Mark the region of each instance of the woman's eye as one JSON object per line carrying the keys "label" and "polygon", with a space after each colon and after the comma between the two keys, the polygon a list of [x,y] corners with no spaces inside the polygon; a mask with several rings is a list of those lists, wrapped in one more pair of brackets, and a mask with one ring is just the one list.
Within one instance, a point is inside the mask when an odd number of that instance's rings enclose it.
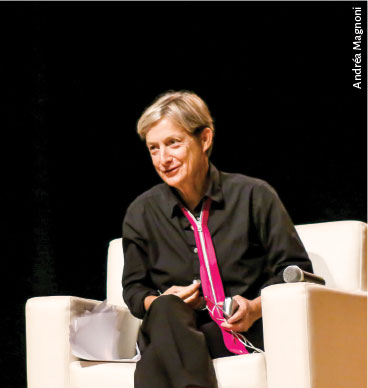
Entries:
{"label": "woman's eye", "polygon": [[156,146],[150,146],[149,149],[150,152],[154,152],[157,148]]}

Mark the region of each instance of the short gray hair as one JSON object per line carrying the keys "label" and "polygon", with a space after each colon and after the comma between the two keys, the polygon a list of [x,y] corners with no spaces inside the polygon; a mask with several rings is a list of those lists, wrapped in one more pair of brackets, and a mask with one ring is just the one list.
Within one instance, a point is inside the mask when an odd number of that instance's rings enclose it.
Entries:
{"label": "short gray hair", "polygon": [[[214,136],[214,121],[205,102],[199,96],[193,92],[184,90],[180,91],[171,90],[159,95],[150,106],[147,107],[137,122],[137,132],[141,139],[145,140],[147,132],[160,120],[164,118],[168,118],[188,132],[193,135],[200,133],[205,128],[210,128]],[[208,157],[212,153],[213,141],[207,153]]]}

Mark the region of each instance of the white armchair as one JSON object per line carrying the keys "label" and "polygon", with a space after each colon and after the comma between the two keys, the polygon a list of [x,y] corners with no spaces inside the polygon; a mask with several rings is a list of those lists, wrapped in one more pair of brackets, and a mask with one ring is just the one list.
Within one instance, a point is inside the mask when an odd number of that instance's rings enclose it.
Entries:
{"label": "white armchair", "polygon": [[[269,286],[262,291],[262,303],[265,353],[214,359],[214,364],[220,388],[367,388],[366,326],[367,282],[366,274],[367,254],[366,246],[367,224],[356,221],[341,221],[297,226],[298,232],[313,263],[315,272],[326,279],[326,287],[307,283],[283,284]],[[28,299],[26,306],[26,331],[28,388],[132,388],[135,363],[99,362],[82,361],[72,355],[69,340],[69,325],[72,319],[101,302],[70,296],[51,296]],[[107,289],[107,303],[116,305],[124,322],[124,334],[127,338],[126,347],[127,354],[133,354],[140,322],[130,314],[122,298],[121,278],[123,267],[123,255],[121,238],[110,242],[108,254]]]}

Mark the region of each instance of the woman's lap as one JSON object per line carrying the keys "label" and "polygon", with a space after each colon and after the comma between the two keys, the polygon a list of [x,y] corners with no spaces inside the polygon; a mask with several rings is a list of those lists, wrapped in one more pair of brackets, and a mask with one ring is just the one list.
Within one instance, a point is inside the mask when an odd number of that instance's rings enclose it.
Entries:
{"label": "woman's lap", "polygon": [[155,300],[151,305],[144,318],[139,335],[138,342],[142,355],[141,359],[137,364],[135,375],[135,388],[153,387],[168,388],[183,388],[190,385],[212,388],[217,388],[216,376],[208,351],[204,334],[197,329],[195,315],[192,309],[176,296],[172,295],[165,295]]}
{"label": "woman's lap", "polygon": [[[138,362],[135,375],[135,388],[152,387],[169,388],[183,388],[189,385],[201,386],[211,388],[217,387],[216,377],[211,359],[235,355],[224,346],[221,329],[210,317],[207,311],[194,311],[179,298],[173,295],[164,295],[155,300],[147,312],[142,324],[139,335],[138,342],[143,358]],[[257,339],[255,346],[260,345],[258,330],[254,330],[253,340]]]}

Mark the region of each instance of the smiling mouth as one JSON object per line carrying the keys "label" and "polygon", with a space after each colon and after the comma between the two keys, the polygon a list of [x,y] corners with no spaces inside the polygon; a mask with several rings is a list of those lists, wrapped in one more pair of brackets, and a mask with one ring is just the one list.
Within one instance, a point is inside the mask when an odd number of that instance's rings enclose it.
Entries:
{"label": "smiling mouth", "polygon": [[169,174],[175,171],[180,167],[178,165],[177,167],[164,171],[165,174]]}

